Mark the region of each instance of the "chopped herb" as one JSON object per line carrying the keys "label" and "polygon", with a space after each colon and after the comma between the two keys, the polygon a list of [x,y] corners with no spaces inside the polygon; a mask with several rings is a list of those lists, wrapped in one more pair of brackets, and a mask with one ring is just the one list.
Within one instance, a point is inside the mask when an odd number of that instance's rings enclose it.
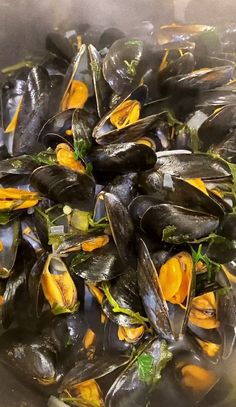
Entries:
{"label": "chopped herb", "polygon": [[6,212],[7,213],[2,213],[4,212],[0,213],[0,225],[5,225],[10,222],[11,218],[11,214]]}
{"label": "chopped herb", "polygon": [[156,384],[161,378],[161,374],[162,370],[166,367],[167,363],[172,359],[172,353],[169,351],[167,343],[164,341],[162,341],[160,347],[160,353],[159,357],[156,361],[153,356],[147,353],[143,352],[137,359],[138,367],[138,371],[140,380],[148,384]]}
{"label": "chopped herb", "polygon": [[211,281],[216,278],[215,277],[216,273],[220,270],[221,266],[221,265],[211,260],[207,255],[208,254],[202,254],[202,245],[201,243],[198,247],[198,250],[196,251],[191,247],[192,254],[194,266],[195,267],[199,261],[203,262],[206,266],[208,275],[208,281]]}
{"label": "chopped herb", "polygon": [[148,384],[151,382],[155,371],[154,364],[154,359],[151,355],[144,352],[137,358],[139,379],[144,382]]}
{"label": "chopped herb", "polygon": [[86,174],[90,176],[91,174],[92,176],[93,166],[91,162],[87,164],[86,167]]}
{"label": "chopped herb", "polygon": [[66,348],[72,345],[73,343],[71,336],[68,334],[65,338],[65,346]]}
{"label": "chopped herb", "polygon": [[69,309],[66,307],[59,305],[56,304],[56,305],[52,307],[52,312],[54,315],[58,315],[66,313],[73,313],[77,311],[79,307],[79,302],[77,302],[75,306],[71,309]]}
{"label": "chopped herb", "polygon": [[226,286],[224,287],[223,287],[217,290],[217,294],[220,296],[222,296],[226,295],[232,290],[232,286]]}
{"label": "chopped herb", "polygon": [[83,139],[79,139],[74,141],[74,150],[75,158],[78,160],[83,160],[86,156],[91,146],[91,144],[87,141]]}
{"label": "chopped herb", "polygon": [[53,165],[57,163],[56,156],[56,155],[51,148],[50,148],[45,151],[43,151],[37,154],[32,156],[32,159],[36,161],[36,162],[40,164]]}
{"label": "chopped herb", "polygon": [[124,60],[125,65],[127,66],[127,70],[128,74],[129,75],[133,77],[136,75],[137,71],[137,67],[139,63],[137,60],[133,60],[130,62],[129,62],[126,60]]}
{"label": "chopped herb", "polygon": [[162,240],[168,242],[168,240],[174,236],[175,236],[176,228],[174,225],[170,225],[168,226],[163,229],[162,236]]}
{"label": "chopped herb", "polygon": [[106,216],[102,218],[95,222],[90,216],[89,221],[89,225],[92,226],[90,227],[95,229],[100,228],[105,228],[109,226],[108,218]]}
{"label": "chopped herb", "polygon": [[162,341],[161,344],[160,357],[158,362],[155,366],[155,385],[161,378],[161,374],[162,370],[166,367],[167,363],[171,360],[173,355],[172,354],[168,348],[168,343],[167,345],[166,341]]}
{"label": "chopped herb", "polygon": [[98,81],[100,79],[101,75],[101,64],[100,66],[99,62],[95,61],[91,61],[91,64],[90,62],[91,69],[95,76],[96,81]]}
{"label": "chopped herb", "polygon": [[112,296],[110,292],[110,287],[108,283],[103,283],[103,285],[102,287],[107,299],[112,307],[112,311],[115,313],[122,313],[131,317],[134,323],[142,325],[147,326],[146,323],[147,321],[148,323],[149,319],[142,316],[138,313],[136,313],[128,309],[120,307],[119,305]]}
{"label": "chopped herb", "polygon": [[11,163],[13,164],[11,164],[13,168],[14,168],[18,169],[22,167],[22,161],[20,160],[15,160],[15,161]]}
{"label": "chopped herb", "polygon": [[126,42],[125,45],[141,45],[144,43],[140,40],[130,40]]}

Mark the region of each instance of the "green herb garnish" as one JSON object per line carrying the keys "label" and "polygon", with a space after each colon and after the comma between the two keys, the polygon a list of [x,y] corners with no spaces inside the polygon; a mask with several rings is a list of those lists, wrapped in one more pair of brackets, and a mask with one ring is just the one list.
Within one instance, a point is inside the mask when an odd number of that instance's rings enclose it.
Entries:
{"label": "green herb garnish", "polygon": [[112,296],[110,292],[110,285],[107,283],[103,283],[102,287],[107,299],[112,307],[112,311],[115,313],[122,313],[132,318],[134,324],[138,324],[146,326],[146,322],[149,322],[149,319],[142,316],[138,313],[136,313],[132,311],[129,309],[120,307],[119,305]]}
{"label": "green herb garnish", "polygon": [[172,359],[172,353],[169,351],[167,343],[164,341],[162,341],[160,347],[160,354],[157,360],[151,355],[145,352],[142,353],[137,359],[139,378],[142,381],[148,384],[156,384],[161,378],[161,374],[162,370],[166,367],[167,363]]}
{"label": "green herb garnish", "polygon": [[95,61],[91,61],[90,63],[91,69],[95,76],[95,80],[98,81],[100,79],[101,75],[101,64],[100,66],[99,62]]}
{"label": "green herb garnish", "polygon": [[139,63],[138,61],[134,59],[135,60],[131,60],[131,62],[129,62],[126,60],[124,60],[124,62],[127,67],[127,69],[128,75],[134,77],[137,73],[137,67]]}
{"label": "green herb garnish", "polygon": [[78,139],[74,141],[74,154],[76,159],[79,160],[83,160],[86,156],[88,152],[91,147],[91,144],[87,141],[83,139]]}
{"label": "green herb garnish", "polygon": [[53,165],[57,163],[56,156],[56,155],[51,148],[50,148],[45,151],[43,151],[37,154],[32,156],[32,159],[38,163],[39,164]]}

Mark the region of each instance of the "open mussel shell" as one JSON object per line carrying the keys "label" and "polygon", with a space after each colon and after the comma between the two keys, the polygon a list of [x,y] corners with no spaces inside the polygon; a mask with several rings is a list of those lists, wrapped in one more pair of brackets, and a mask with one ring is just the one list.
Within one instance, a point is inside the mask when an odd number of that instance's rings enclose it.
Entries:
{"label": "open mussel shell", "polygon": [[83,278],[92,282],[96,282],[109,281],[117,277],[123,273],[122,266],[116,247],[112,242],[102,248],[95,250],[90,258],[89,258],[84,262],[76,267],[74,271],[75,274]]}
{"label": "open mussel shell", "polygon": [[7,174],[20,175],[27,175],[32,173],[38,166],[37,162],[30,156],[28,155],[24,155],[16,158],[7,158],[0,161],[0,177],[1,177]]}
{"label": "open mussel shell", "polygon": [[159,111],[155,111],[150,114],[145,113],[146,108],[143,108],[143,113],[141,109],[141,115],[139,119],[135,122],[125,126],[125,127],[117,129],[111,124],[110,120],[111,116],[115,110],[123,103],[129,100],[136,100],[141,104],[141,108],[145,104],[148,94],[146,85],[141,85],[134,90],[129,95],[118,102],[100,121],[95,127],[93,132],[93,136],[96,140],[98,144],[111,144],[121,142],[125,142],[134,141],[138,139],[146,133],[153,125],[158,119],[161,114]]}
{"label": "open mussel shell", "polygon": [[104,332],[103,344],[103,348],[104,352],[112,353],[114,352],[125,355],[131,353],[133,348],[133,344],[131,344],[124,340],[120,340],[119,337],[118,330],[119,332],[119,326],[110,320],[108,319],[105,325]]}
{"label": "open mussel shell", "polygon": [[102,67],[102,60],[101,56],[95,47],[91,43],[88,47],[88,51],[90,60],[90,66],[92,71],[92,75],[96,101],[98,116],[101,118],[109,109],[109,97],[111,92],[110,88],[108,84],[105,80],[103,76]]}
{"label": "open mussel shell", "polygon": [[77,54],[71,63],[66,73],[62,87],[62,94],[63,94],[60,106],[60,110],[63,110],[63,103],[72,83],[73,80],[77,80],[82,82],[87,85],[89,96],[93,95],[94,91],[92,83],[92,80],[88,64],[87,51],[87,46],[84,44],[82,44]]}
{"label": "open mussel shell", "polygon": [[[120,407],[127,406],[125,407],[143,406],[147,404],[151,392],[156,385],[160,377],[161,372],[170,360],[172,356],[168,349],[168,346],[165,342],[158,339],[155,339],[144,344],[142,351],[138,350],[138,354],[118,377],[111,387],[106,397],[106,404],[108,407],[115,406]],[[145,359],[151,361],[152,368],[145,374],[141,366]],[[158,370],[159,375],[155,375]]]}
{"label": "open mussel shell", "polygon": [[[179,352],[178,350],[174,352],[174,356],[171,364],[172,369],[174,369],[175,377],[176,381],[184,393],[185,396],[189,397],[190,405],[194,405],[198,403],[203,402],[205,397],[211,392],[220,380],[220,373],[218,369],[214,366],[207,360],[202,358],[195,354],[191,351],[180,350]],[[204,375],[204,381],[202,378]]]}
{"label": "open mussel shell", "polygon": [[50,147],[54,148],[60,143],[67,143],[73,147],[73,139],[72,135],[67,135],[67,131],[71,130],[72,124],[72,117],[75,109],[69,109],[59,113],[54,116],[47,121],[42,128],[38,136],[38,141],[46,148]]}
{"label": "open mussel shell", "polygon": [[214,146],[224,141],[230,129],[233,129],[236,125],[236,105],[228,105],[230,106],[225,106],[215,111],[209,116],[207,120],[203,122],[198,131],[198,135],[200,142],[201,150],[206,151],[209,147]]}
{"label": "open mussel shell", "polygon": [[155,196],[160,203],[170,203],[203,212],[210,213],[216,216],[223,216],[223,208],[208,195],[199,189],[192,185],[186,180],[172,176],[168,174],[163,175],[161,172],[150,170],[152,171],[141,173],[139,177],[139,183],[143,191],[147,194],[155,194]]}
{"label": "open mussel shell", "polygon": [[158,54],[152,45],[138,39],[121,38],[113,43],[104,59],[103,66],[103,72],[105,80],[109,83],[110,87],[119,95],[129,92],[139,84],[143,74],[147,71],[147,61],[152,61],[153,65],[158,66],[161,60],[161,56],[164,52]]}
{"label": "open mussel shell", "polygon": [[140,320],[136,319],[135,315],[131,316],[127,314],[122,313],[122,308],[128,310],[134,314],[139,313],[141,317],[144,313],[142,305],[141,300],[138,293],[137,276],[134,270],[128,269],[124,275],[120,276],[114,284],[110,288],[110,293],[112,297],[117,303],[121,309],[121,312],[114,312],[113,309],[114,308],[107,298],[104,299],[102,305],[102,309],[109,319],[115,323],[120,326],[129,327],[136,326],[140,326]]}
{"label": "open mussel shell", "polygon": [[[114,373],[120,368],[124,366],[128,363],[129,359],[127,357],[117,356],[105,355],[95,357],[93,360],[88,360],[85,366],[84,361],[79,361],[74,368],[71,369],[64,378],[62,382],[59,387],[58,392],[63,400],[63,394],[73,394],[73,390],[75,390],[78,398],[78,402],[86,405],[90,405],[91,399],[84,400],[82,395],[77,393],[79,390],[81,385],[86,382],[89,386],[89,383],[96,385],[99,389],[99,393],[100,398],[104,398],[102,392],[99,386],[100,383],[104,382],[109,382],[111,376],[113,377],[112,373]],[[98,405],[103,405],[99,399],[100,403]],[[97,402],[99,400],[94,400]]]}
{"label": "open mussel shell", "polygon": [[127,209],[123,203],[113,194],[109,193],[104,193],[104,201],[107,215],[113,238],[122,263],[127,267],[132,266],[135,264],[134,243],[134,226],[131,218]]}
{"label": "open mussel shell", "polygon": [[2,245],[2,249],[0,253],[0,277],[5,278],[9,277],[15,262],[16,258],[19,241],[20,224],[18,220],[14,220],[9,223],[5,225],[0,225],[0,240]]}
{"label": "open mussel shell", "polygon": [[156,157],[154,151],[149,147],[143,144],[127,143],[122,143],[120,144],[114,144],[106,146],[100,146],[94,147],[91,151],[89,155],[89,159],[93,165],[94,171],[99,173],[104,172],[116,173],[123,174],[121,173],[144,171],[154,167],[156,161]]}
{"label": "open mussel shell", "polygon": [[40,148],[37,140],[38,134],[42,126],[47,119],[50,91],[50,79],[46,69],[40,66],[35,66],[30,72],[26,84],[21,104],[21,108],[19,112],[17,123],[14,135],[13,146],[13,154],[16,155],[28,154],[37,152]]}
{"label": "open mussel shell", "polygon": [[163,82],[170,77],[186,74],[187,74],[193,70],[195,63],[194,57],[192,53],[188,52],[186,52],[178,58],[176,59],[171,60],[164,69],[160,70],[159,69],[158,77],[160,82],[159,86]]}
{"label": "open mussel shell", "polygon": [[234,67],[230,66],[221,66],[213,68],[203,68],[192,72],[185,75],[181,75],[170,78],[165,81],[164,85],[168,90],[169,93],[171,91],[176,92],[189,92],[193,91],[200,92],[219,87],[229,82],[233,77]]}
{"label": "open mussel shell", "polygon": [[92,146],[92,133],[94,126],[97,121],[97,119],[96,115],[81,109],[76,109],[73,113],[71,126],[73,135],[74,143],[75,146],[77,141],[78,142],[82,140],[83,140],[88,148]]}
{"label": "open mussel shell", "polygon": [[66,254],[72,252],[80,251],[83,243],[88,243],[92,241],[101,235],[104,234],[102,230],[96,229],[98,230],[93,230],[86,232],[77,232],[72,235],[72,236],[65,237],[61,243],[60,242],[58,246],[56,249],[56,253],[61,254]]}
{"label": "open mussel shell", "polygon": [[187,41],[189,40],[194,41],[196,37],[202,34],[209,35],[213,32],[215,35],[216,30],[213,26],[196,24],[172,24],[166,25],[161,26],[158,35],[158,41],[160,44],[173,43],[181,44],[182,41]]}
{"label": "open mussel shell", "polygon": [[157,155],[156,169],[161,172],[173,175],[178,177],[185,178],[200,178],[203,180],[230,180],[232,176],[231,171],[228,165],[222,160],[206,154],[171,154],[167,153],[167,154],[161,156]]}
{"label": "open mussel shell", "polygon": [[[160,204],[149,208],[144,214],[141,221],[141,226],[143,230],[161,240],[164,238],[168,240],[168,242],[177,243],[189,242],[206,236],[217,229],[219,225],[219,219],[215,216],[206,213],[184,208],[180,206],[169,204]],[[165,237],[165,229],[171,226],[173,227],[167,237]]]}
{"label": "open mussel shell", "polygon": [[168,340],[178,339],[184,332],[186,328],[195,282],[195,277],[193,273],[193,268],[191,271],[191,275],[188,284],[186,295],[186,304],[183,310],[177,303],[167,302],[164,297],[157,270],[150,255],[149,251],[144,241],[140,239],[139,246],[138,269],[137,268],[139,289],[143,304],[146,312],[152,325],[157,333],[161,335]]}
{"label": "open mussel shell", "polygon": [[33,187],[42,194],[57,202],[64,203],[83,211],[92,211],[94,203],[95,183],[94,179],[86,174],[75,172],[61,166],[55,165],[47,165],[36,169],[31,175],[30,182]]}
{"label": "open mussel shell", "polygon": [[157,284],[158,278],[157,272],[150,256],[150,254],[144,242],[141,240],[139,244],[139,251],[138,266],[137,270],[138,278],[139,291],[142,299],[145,310],[153,327],[165,338],[169,340],[173,340],[173,334],[169,318],[167,305],[164,300],[162,292],[160,288],[160,284]]}

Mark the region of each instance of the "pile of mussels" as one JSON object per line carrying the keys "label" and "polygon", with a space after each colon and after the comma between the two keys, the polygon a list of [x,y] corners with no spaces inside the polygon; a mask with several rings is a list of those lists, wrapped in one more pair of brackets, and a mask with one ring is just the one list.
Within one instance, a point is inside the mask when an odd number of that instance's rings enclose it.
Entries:
{"label": "pile of mussels", "polygon": [[234,77],[236,57],[236,27],[230,26],[221,31],[209,26],[172,25],[161,27],[157,36],[148,39],[130,38],[117,29],[106,29],[95,43],[85,31],[64,33],[54,32],[47,35],[45,55],[3,69],[1,78],[0,213],[0,267],[1,313],[0,362],[29,385],[44,392],[51,406],[112,407],[155,406],[158,400],[168,406],[208,406],[229,399],[231,385],[225,373],[234,348],[236,320],[236,89]]}

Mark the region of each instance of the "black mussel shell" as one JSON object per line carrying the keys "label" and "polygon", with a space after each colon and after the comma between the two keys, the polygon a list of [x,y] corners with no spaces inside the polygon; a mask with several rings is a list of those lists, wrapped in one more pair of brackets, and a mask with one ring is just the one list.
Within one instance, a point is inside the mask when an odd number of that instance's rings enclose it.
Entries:
{"label": "black mussel shell", "polygon": [[102,248],[95,250],[90,258],[89,258],[74,269],[74,273],[79,276],[83,278],[92,282],[97,282],[108,281],[112,279],[117,277],[125,272],[122,265],[116,248],[112,242]]}
{"label": "black mussel shell", "polygon": [[57,383],[61,375],[57,369],[55,350],[43,337],[38,337],[37,339],[31,338],[23,338],[19,341],[14,339],[14,332],[8,331],[5,335],[0,338],[4,346],[1,346],[1,353],[0,357],[2,362],[16,371],[19,375],[23,375],[31,384],[35,381],[42,385],[48,386]]}
{"label": "black mussel shell", "polygon": [[92,211],[94,203],[95,183],[93,179],[88,175],[72,171],[61,166],[55,165],[48,165],[46,166],[40,167],[33,172],[30,179],[30,182],[33,187],[42,194],[57,202],[64,203],[84,211]]}
{"label": "black mussel shell", "polygon": [[22,101],[22,105],[19,113],[13,143],[13,154],[16,155],[28,154],[37,152],[40,148],[37,141],[38,134],[42,126],[47,119],[50,93],[50,79],[46,69],[38,65],[31,70],[27,79]]}
{"label": "black mussel shell", "polygon": [[187,52],[178,58],[173,60],[162,70],[158,72],[159,81],[163,83],[167,78],[172,77],[179,75],[187,74],[193,70],[194,66],[195,63],[193,54],[189,52]]}
{"label": "black mussel shell", "polygon": [[164,53],[163,51],[158,53],[151,43],[149,44],[139,39],[122,38],[113,43],[104,59],[103,70],[104,77],[111,87],[117,94],[121,95],[128,92],[133,89],[139,84],[143,74],[147,71],[147,61],[151,61],[154,66],[158,66],[161,61],[161,58]]}
{"label": "black mussel shell", "polygon": [[164,300],[162,292],[158,283],[157,285],[157,272],[154,265],[149,252],[145,243],[141,240],[139,244],[139,249],[138,266],[137,270],[139,290],[147,316],[148,316],[151,323],[155,330],[165,338],[168,340],[173,340],[173,334],[169,317],[168,312],[168,308]]}
{"label": "black mussel shell", "polygon": [[[124,275],[120,276],[114,284],[110,288],[110,293],[112,297],[118,304],[120,308],[127,309],[134,313],[144,314],[144,312],[138,292],[137,277],[136,272],[130,269]],[[118,325],[127,327],[131,327],[135,325],[140,325],[140,323],[135,317],[122,313],[113,312],[113,307],[105,297],[102,304],[102,308],[103,312],[107,315],[109,319]]]}
{"label": "black mussel shell", "polygon": [[164,84],[168,91],[175,91],[187,92],[194,91],[199,92],[208,90],[216,88],[225,84],[229,82],[233,77],[234,67],[230,66],[219,67],[211,68],[204,68],[194,71],[185,75],[181,75],[170,78],[166,80]]}
{"label": "black mussel shell", "polygon": [[131,218],[127,209],[123,203],[113,194],[109,193],[105,193],[104,198],[105,206],[113,238],[115,243],[122,263],[126,266],[133,266],[135,263],[135,259],[134,246],[135,242],[134,231],[134,226]]}
{"label": "black mussel shell", "polygon": [[101,50],[105,48],[110,48],[114,42],[120,39],[125,37],[125,33],[119,29],[114,27],[111,27],[104,30],[99,39],[98,48],[99,49]]}
{"label": "black mussel shell", "polygon": [[97,121],[96,115],[93,114],[84,110],[78,109],[76,109],[73,114],[72,119],[72,130],[74,142],[75,146],[77,141],[83,140],[85,143],[87,148],[89,149],[92,145],[93,140],[92,139],[92,133],[94,126]]}
{"label": "black mussel shell", "polygon": [[206,151],[210,147],[216,145],[220,143],[224,140],[228,133],[230,129],[236,128],[236,105],[228,105],[230,106],[225,106],[217,110],[210,115],[207,120],[203,122],[198,131],[198,135],[200,142],[201,151]]}
{"label": "black mussel shell", "polygon": [[193,335],[201,340],[213,343],[219,345],[223,344],[222,343],[222,339],[220,333],[217,329],[207,329],[201,328],[192,324],[191,322],[188,322],[188,328],[189,330]]}
{"label": "black mussel shell", "polygon": [[139,179],[139,183],[141,186],[143,191],[148,194],[155,194],[155,196],[160,203],[170,203],[208,213],[218,216],[223,216],[223,210],[220,205],[203,192],[186,181],[180,178],[177,178],[168,174],[163,175],[163,174],[157,171],[151,171],[140,174]]}
{"label": "black mussel shell", "polygon": [[[166,105],[166,99],[159,99],[144,105],[148,95],[148,89],[145,84],[139,86],[129,94],[126,98],[122,98],[112,104],[112,108],[99,122],[94,129],[93,136],[96,140],[98,144],[104,145],[123,142],[129,142],[136,141],[143,137],[146,133],[154,127],[157,122],[165,117]],[[124,102],[130,100],[134,100],[139,102],[142,108],[140,114],[140,118],[135,122],[120,128],[116,128],[111,124],[110,119],[115,109],[116,109]]]}
{"label": "black mussel shell", "polygon": [[36,260],[36,255],[34,250],[32,246],[26,241],[22,240],[19,246],[13,271],[7,281],[6,288],[3,298],[2,313],[2,324],[5,329],[9,328],[13,321],[17,323],[23,327],[23,325],[28,323],[29,312],[29,302],[27,282],[28,277],[32,267]]}
{"label": "black mussel shell", "polygon": [[96,101],[98,116],[101,118],[109,109],[109,98],[111,91],[110,87],[105,80],[103,76],[102,67],[102,58],[97,50],[91,43],[88,47],[88,51],[90,60],[90,66],[92,71],[92,75]]}
{"label": "black mussel shell", "polygon": [[33,266],[29,274],[28,281],[28,290],[29,296],[31,303],[31,312],[33,313],[34,317],[34,318],[38,318],[42,310],[43,301],[40,302],[41,284],[41,279],[45,264],[46,260],[47,260],[48,254],[47,252],[43,252],[37,260]]}
{"label": "black mussel shell", "polygon": [[[167,344],[163,341],[156,339],[155,340],[144,345],[144,349],[138,355],[118,377],[111,387],[106,397],[106,405],[109,407],[113,406],[122,407],[133,407],[135,406],[142,407],[147,404],[151,392],[155,386],[155,370],[163,370],[173,355],[168,351]],[[153,369],[148,371],[148,380],[146,380],[142,377],[141,368],[142,360],[146,358],[151,358]],[[165,356],[163,359],[163,352],[165,352]]]}
{"label": "black mussel shell", "polygon": [[166,173],[173,175],[177,177],[186,178],[200,178],[204,180],[212,180],[231,179],[231,172],[229,167],[224,161],[219,158],[212,157],[211,155],[203,154],[167,154],[168,155],[159,156],[157,155],[156,169],[165,174]]}
{"label": "black mussel shell", "polygon": [[66,394],[77,385],[86,381],[90,380],[94,380],[105,379],[105,381],[109,380],[109,376],[118,369],[124,366],[128,363],[129,359],[127,357],[116,355],[105,355],[95,357],[94,359],[86,362],[86,364],[84,360],[79,361],[74,368],[73,368],[67,373],[59,387],[58,391],[60,395],[66,390]]}
{"label": "black mussel shell", "polygon": [[234,240],[229,240],[225,238],[223,239],[216,240],[209,244],[206,251],[208,257],[213,261],[217,263],[223,264],[228,263],[236,258],[236,241]]}
{"label": "black mussel shell", "polygon": [[104,352],[113,353],[113,352],[121,354],[126,354],[131,352],[133,348],[133,345],[123,340],[120,340],[118,336],[118,332],[119,326],[110,320],[107,320],[104,330],[103,347]]}
{"label": "black mussel shell", "polygon": [[67,130],[71,130],[72,126],[72,117],[75,109],[69,109],[65,111],[57,114],[51,118],[45,123],[40,132],[38,136],[38,141],[46,148],[50,147],[54,148],[60,143],[66,143],[73,147],[73,138],[71,135],[67,135],[66,132]]}
{"label": "black mussel shell", "polygon": [[149,208],[156,205],[160,203],[158,197],[153,195],[139,195],[130,203],[129,208],[129,212],[132,218],[136,225],[140,227],[140,224],[144,214]]}
{"label": "black mussel shell", "polygon": [[8,125],[9,125],[24,92],[25,86],[25,80],[19,79],[11,79],[0,85],[2,86],[1,87],[0,95],[1,113],[1,124],[3,129],[6,129]]}
{"label": "black mussel shell", "polygon": [[101,230],[97,229],[98,230],[92,230],[88,232],[79,232],[79,231],[75,233],[71,236],[65,237],[63,241],[59,244],[56,250],[57,253],[62,254],[73,252],[82,250],[81,249],[81,244],[89,241],[105,233],[100,229]]}
{"label": "black mussel shell", "polygon": [[147,146],[142,144],[128,143],[124,143],[120,144],[115,144],[109,145],[102,147],[103,146],[94,147],[91,151],[89,158],[94,168],[95,172],[106,172],[121,173],[144,171],[151,168],[155,165],[156,161],[156,157],[154,152],[151,148]]}
{"label": "black mussel shell", "polygon": [[233,214],[225,214],[223,219],[222,219],[218,233],[222,236],[230,240],[236,240],[236,214],[232,213]]}
{"label": "black mussel shell", "polygon": [[79,343],[83,340],[85,334],[88,328],[84,315],[80,312],[77,312],[73,314],[67,314],[55,316],[50,327],[51,331],[51,335],[53,342],[60,353],[61,352],[71,346],[73,346]]}
{"label": "black mussel shell", "polygon": [[223,142],[218,145],[214,148],[214,152],[215,152],[221,156],[221,157],[230,162],[234,164],[236,164],[236,130],[234,129],[231,131],[230,131],[228,135],[224,138]]}
{"label": "black mussel shell", "polygon": [[20,225],[19,220],[14,220],[9,223],[5,225],[0,225],[0,239],[2,243],[3,247],[2,251],[0,253],[0,277],[5,278],[9,277],[14,265],[16,258],[19,241]]}
{"label": "black mussel shell", "polygon": [[[219,225],[219,219],[213,215],[184,208],[176,205],[166,204],[159,204],[148,209],[144,214],[141,221],[141,227],[149,234],[153,235],[160,240],[165,239],[173,243],[182,243],[188,241],[192,241],[206,236],[210,233],[215,231]],[[168,236],[165,236],[165,229],[169,227],[173,227]]]}
{"label": "black mussel shell", "polygon": [[138,178],[136,173],[130,173],[122,175],[115,177],[109,184],[108,183],[104,189],[105,192],[109,192],[113,194],[127,207],[137,194],[137,182]]}
{"label": "black mussel shell", "polygon": [[23,155],[16,158],[7,158],[0,161],[0,173],[3,177],[5,174],[24,175],[30,174],[39,166],[37,163],[31,156],[27,155]]}
{"label": "black mussel shell", "polygon": [[58,32],[51,32],[53,33],[49,33],[46,37],[46,49],[47,49],[54,54],[68,61],[69,63],[73,59],[76,53],[76,49],[75,45],[71,39],[65,36]]}

